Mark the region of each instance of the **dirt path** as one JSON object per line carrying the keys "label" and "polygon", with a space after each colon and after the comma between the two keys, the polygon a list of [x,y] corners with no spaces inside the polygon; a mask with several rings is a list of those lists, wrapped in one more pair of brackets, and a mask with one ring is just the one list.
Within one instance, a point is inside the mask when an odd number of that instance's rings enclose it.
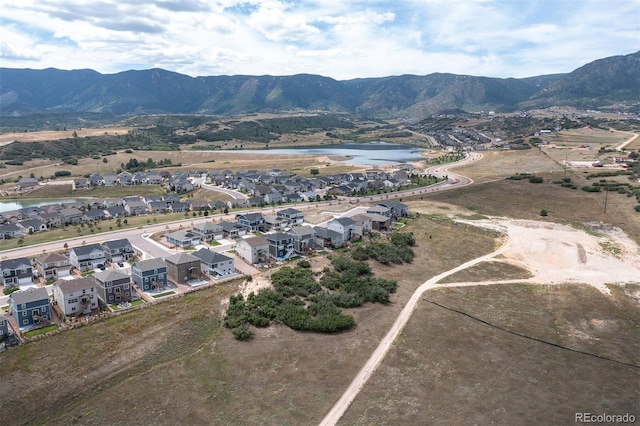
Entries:
{"label": "dirt path", "polygon": [[638,138],[639,134],[626,132],[619,131],[614,129],[609,129],[612,131],[629,134],[633,135],[632,136],[617,146],[615,148],[616,151],[622,151],[627,145],[631,144],[634,140]]}
{"label": "dirt path", "polygon": [[[607,284],[640,283],[640,248],[618,228],[600,226],[601,233],[595,235],[560,224],[527,220],[513,220],[494,218],[480,221],[460,221],[468,224],[497,230],[507,235],[507,241],[494,252],[469,261],[424,282],[413,294],[388,332],[346,390],[322,421],[321,425],[335,425],[339,420],[380,364],[396,339],[404,328],[423,294],[432,288],[525,283],[536,285],[549,285],[571,283],[592,285],[605,294],[610,294]],[[502,261],[522,266],[531,272],[533,276],[527,279],[499,280],[437,284],[443,278],[486,261]]]}

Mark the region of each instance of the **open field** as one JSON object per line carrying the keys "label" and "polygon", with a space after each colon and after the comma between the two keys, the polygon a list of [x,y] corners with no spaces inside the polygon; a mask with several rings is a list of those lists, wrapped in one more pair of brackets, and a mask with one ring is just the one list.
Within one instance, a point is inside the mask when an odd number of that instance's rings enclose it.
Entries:
{"label": "open field", "polygon": [[[545,183],[533,184],[525,180],[520,181],[500,180],[471,186],[454,191],[430,194],[424,197],[425,200],[433,200],[458,205],[482,214],[528,219],[539,219],[542,208],[548,211],[547,220],[569,223],[581,223],[599,221],[617,226],[624,230],[640,245],[640,214],[633,209],[637,203],[634,198],[611,192],[607,199],[607,209],[605,214],[604,209],[605,193],[589,193],[579,190],[573,190],[550,183],[551,179],[559,179],[564,175],[555,173],[552,175],[538,174],[544,177]],[[567,175],[577,182],[578,187],[582,186],[581,175],[574,173]],[[583,180],[586,184],[590,185],[591,181]]]}
{"label": "open field", "polygon": [[[3,418],[7,423],[90,424],[171,424],[187,422],[191,424],[316,424],[335,401],[384,334],[414,289],[425,279],[495,247],[494,234],[437,217],[431,218],[424,216],[410,223],[405,230],[415,233],[418,243],[413,264],[396,267],[374,265],[375,273],[398,280],[398,289],[388,306],[369,305],[350,311],[359,326],[349,332],[333,335],[299,333],[282,326],[258,329],[252,342],[237,342],[228,330],[221,329],[222,302],[239,287],[237,283],[195,293],[184,298],[129,313],[118,318],[30,343],[0,355],[0,399],[6,402]],[[29,384],[16,392],[16,385],[27,380]]]}
{"label": "open field", "polygon": [[[408,424],[572,424],[575,412],[638,414],[640,397],[640,368],[630,366],[578,353],[514,335],[510,331],[623,362],[640,365],[640,345],[637,338],[640,327],[638,304],[622,287],[614,289],[612,297],[604,296],[592,287],[575,285],[569,286],[496,285],[432,290],[425,294],[404,331],[379,368],[339,424]],[[429,299],[490,323],[494,327],[433,304]]]}
{"label": "open field", "polygon": [[613,149],[618,145],[627,140],[632,135],[628,133],[589,128],[581,128],[577,129],[565,130],[553,134],[544,138],[549,141],[549,145],[543,147],[544,152],[551,158],[560,163],[566,159],[568,161],[590,161],[599,160],[607,164],[612,162],[612,157],[619,154],[613,153],[599,154],[599,149]]}
{"label": "open field", "polygon": [[0,144],[16,141],[25,142],[57,140],[69,138],[74,138],[74,131],[77,137],[96,136],[102,135],[106,133],[111,135],[126,134],[134,128],[130,127],[106,127],[104,128],[97,128],[75,129],[56,131],[17,132],[0,134]]}

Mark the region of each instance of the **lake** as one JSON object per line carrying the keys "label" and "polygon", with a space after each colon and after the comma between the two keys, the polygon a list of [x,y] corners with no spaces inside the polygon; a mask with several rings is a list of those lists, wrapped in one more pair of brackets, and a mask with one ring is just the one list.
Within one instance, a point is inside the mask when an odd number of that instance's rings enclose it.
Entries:
{"label": "lake", "polygon": [[17,210],[23,208],[36,206],[37,207],[45,205],[54,204],[82,202],[88,202],[84,199],[76,199],[70,198],[68,199],[40,199],[42,200],[34,199],[16,200],[0,201],[0,213],[4,212],[9,211]]}
{"label": "lake", "polygon": [[352,157],[343,162],[347,164],[364,165],[379,165],[391,163],[404,163],[423,160],[425,159],[419,155],[423,148],[402,144],[382,142],[372,142],[368,143],[352,143],[329,145],[308,146],[293,148],[278,148],[259,150],[228,150],[208,151],[213,152],[263,154],[278,154],[283,155],[306,154],[310,154],[318,156],[347,156]]}

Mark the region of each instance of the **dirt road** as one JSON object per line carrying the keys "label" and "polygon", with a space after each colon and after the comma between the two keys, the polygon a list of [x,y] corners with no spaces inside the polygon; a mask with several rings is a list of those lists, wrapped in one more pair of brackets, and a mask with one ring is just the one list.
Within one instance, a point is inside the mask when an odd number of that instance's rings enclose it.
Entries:
{"label": "dirt road", "polygon": [[[379,365],[409,320],[419,300],[426,291],[434,288],[523,283],[534,285],[549,285],[569,283],[592,285],[604,294],[609,294],[608,284],[640,283],[640,248],[618,228],[602,224],[593,224],[597,232],[588,233],[565,225],[527,220],[514,220],[495,218],[481,221],[460,221],[476,226],[497,230],[507,235],[507,241],[496,251],[472,260],[432,278],[418,287],[388,332],[346,390],[320,424],[333,425],[337,423]],[[531,272],[533,277],[526,279],[438,284],[443,278],[486,261],[511,263],[523,267]]]}

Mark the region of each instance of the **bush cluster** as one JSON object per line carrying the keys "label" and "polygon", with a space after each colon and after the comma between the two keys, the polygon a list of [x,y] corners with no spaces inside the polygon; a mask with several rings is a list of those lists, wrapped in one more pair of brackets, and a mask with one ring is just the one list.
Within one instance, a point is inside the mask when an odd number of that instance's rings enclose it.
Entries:
{"label": "bush cluster", "polygon": [[232,329],[233,336],[240,340],[250,339],[252,335],[249,325],[257,327],[266,327],[274,321],[279,322],[295,330],[326,333],[332,333],[347,330],[355,325],[354,317],[341,313],[341,308],[356,308],[367,302],[378,303],[388,303],[390,294],[395,291],[396,282],[373,277],[370,267],[364,262],[338,255],[331,258],[332,268],[326,267],[318,281],[306,261],[302,261],[294,267],[285,267],[272,274],[271,279],[275,289],[264,289],[245,298],[239,294],[231,297],[224,321],[225,327]]}
{"label": "bush cluster", "polygon": [[409,263],[413,261],[414,255],[412,248],[415,244],[415,239],[412,233],[394,233],[391,237],[389,242],[376,241],[365,245],[356,247],[352,253],[352,257],[357,260],[363,261],[369,259],[373,259],[383,264],[395,263],[396,264]]}

